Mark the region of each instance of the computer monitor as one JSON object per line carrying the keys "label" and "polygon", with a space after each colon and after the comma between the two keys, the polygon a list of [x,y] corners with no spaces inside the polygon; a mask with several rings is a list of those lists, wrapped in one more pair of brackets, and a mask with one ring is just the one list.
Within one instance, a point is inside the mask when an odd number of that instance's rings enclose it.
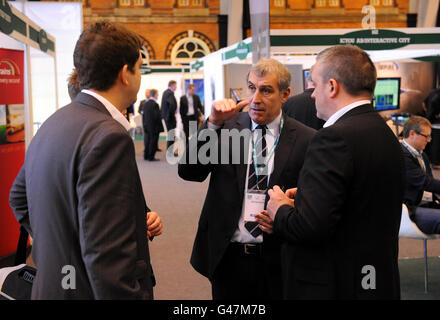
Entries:
{"label": "computer monitor", "polygon": [[303,88],[304,90],[307,89],[307,81],[309,74],[312,71],[309,69],[304,69],[303,72]]}
{"label": "computer monitor", "polygon": [[395,78],[377,78],[376,86],[374,92],[373,107],[378,111],[391,110],[400,109],[400,86],[401,78]]}

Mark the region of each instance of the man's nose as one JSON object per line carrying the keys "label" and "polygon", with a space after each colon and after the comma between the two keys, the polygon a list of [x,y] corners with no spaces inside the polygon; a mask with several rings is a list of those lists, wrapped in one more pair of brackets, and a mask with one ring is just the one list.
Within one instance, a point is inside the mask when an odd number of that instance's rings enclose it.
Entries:
{"label": "man's nose", "polygon": [[256,90],[252,98],[252,102],[255,104],[257,104],[261,102],[261,99],[262,95],[260,91],[258,90]]}

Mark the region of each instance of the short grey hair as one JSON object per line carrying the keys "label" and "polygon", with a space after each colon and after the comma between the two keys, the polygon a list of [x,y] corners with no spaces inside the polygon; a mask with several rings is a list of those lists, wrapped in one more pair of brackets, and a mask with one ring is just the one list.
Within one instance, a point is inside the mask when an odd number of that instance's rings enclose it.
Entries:
{"label": "short grey hair", "polygon": [[425,126],[431,128],[431,124],[429,120],[423,117],[419,116],[413,115],[406,121],[404,125],[402,134],[404,138],[408,138],[410,134],[411,129],[412,130],[419,134],[422,132],[422,127]]}
{"label": "short grey hair", "polygon": [[357,95],[363,93],[368,93],[371,97],[373,95],[376,84],[377,73],[373,62],[365,51],[356,46],[348,45],[336,45],[320,52],[317,56],[316,61],[322,63],[322,78],[325,83],[332,78],[341,83],[347,92],[352,95]]}
{"label": "short grey hair", "polygon": [[283,64],[278,61],[274,59],[268,58],[264,58],[257,63],[251,67],[250,71],[248,74],[246,79],[248,80],[249,75],[251,72],[260,77],[270,73],[275,73],[278,77],[278,87],[281,92],[287,90],[290,85],[291,79],[291,73]]}

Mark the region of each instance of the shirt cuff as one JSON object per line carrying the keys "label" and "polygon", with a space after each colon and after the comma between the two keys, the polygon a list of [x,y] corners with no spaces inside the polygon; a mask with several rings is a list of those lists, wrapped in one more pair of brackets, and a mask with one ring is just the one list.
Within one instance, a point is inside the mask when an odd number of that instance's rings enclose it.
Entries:
{"label": "shirt cuff", "polygon": [[208,129],[210,129],[217,130],[221,128],[223,126],[219,126],[212,123],[207,120],[207,125]]}

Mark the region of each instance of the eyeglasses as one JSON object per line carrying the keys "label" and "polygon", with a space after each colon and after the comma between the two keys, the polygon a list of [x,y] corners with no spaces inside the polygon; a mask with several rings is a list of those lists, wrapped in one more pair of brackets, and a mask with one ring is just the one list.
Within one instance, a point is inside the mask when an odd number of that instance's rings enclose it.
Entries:
{"label": "eyeglasses", "polygon": [[426,135],[419,132],[414,132],[417,134],[424,137],[429,140],[431,139],[431,135]]}

